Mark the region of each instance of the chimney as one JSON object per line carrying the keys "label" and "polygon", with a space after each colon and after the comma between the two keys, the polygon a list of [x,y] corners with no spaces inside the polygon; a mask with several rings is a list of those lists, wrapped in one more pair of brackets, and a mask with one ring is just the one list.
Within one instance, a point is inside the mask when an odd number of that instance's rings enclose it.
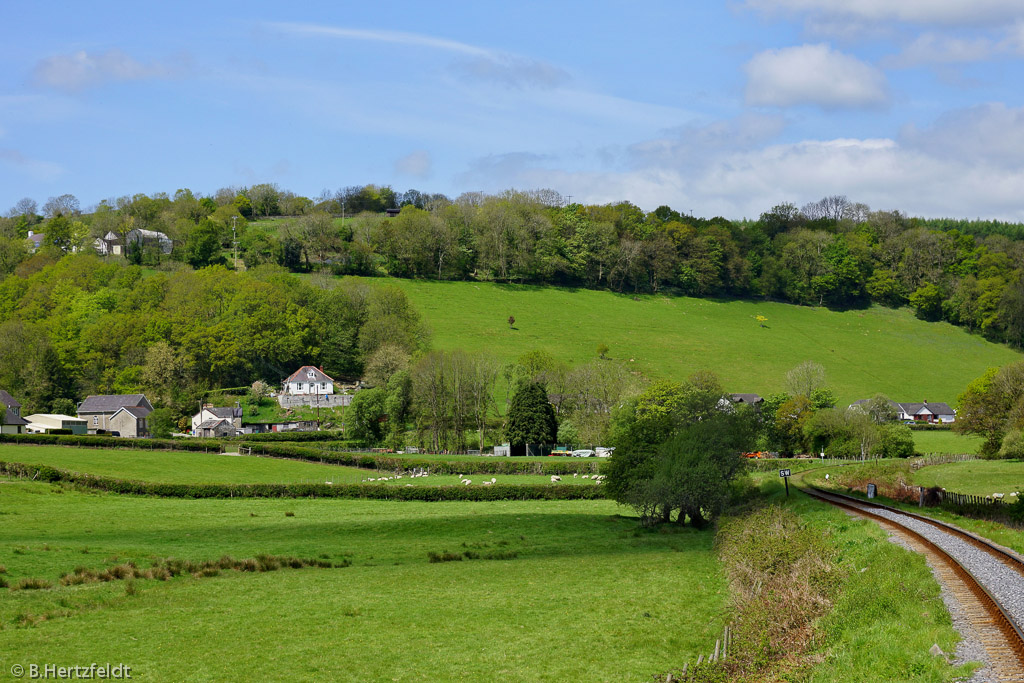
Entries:
{"label": "chimney", "polygon": [[323,366],[321,365],[319,366],[319,370],[322,374],[324,372],[323,370]]}
{"label": "chimney", "polygon": [[29,230],[27,236],[28,238],[32,238],[34,234],[35,233],[31,230]]}

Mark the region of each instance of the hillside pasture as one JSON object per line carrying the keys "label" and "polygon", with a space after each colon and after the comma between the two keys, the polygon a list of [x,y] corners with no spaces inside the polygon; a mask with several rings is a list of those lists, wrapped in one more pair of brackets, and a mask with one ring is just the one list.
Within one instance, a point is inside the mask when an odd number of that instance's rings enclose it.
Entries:
{"label": "hillside pasture", "polygon": [[959,493],[986,496],[995,493],[1009,494],[1016,491],[1024,492],[1024,461],[998,460],[976,460],[923,467],[914,474],[914,483],[926,487],[939,486],[947,490]]}
{"label": "hillside pasture", "polygon": [[977,454],[980,447],[984,440],[982,437],[974,435],[962,435],[951,431],[941,430],[928,431],[924,430],[917,430],[912,432],[916,451],[925,454],[967,454],[972,455]]}
{"label": "hillside pasture", "polygon": [[[605,291],[491,283],[375,278],[362,280],[376,285],[391,284],[405,291],[432,330],[433,348],[486,351],[508,362],[531,350],[544,350],[563,361],[576,364],[596,359],[598,345],[608,345],[610,362],[622,363],[652,378],[683,379],[694,371],[708,369],[717,373],[728,391],[767,394],[785,389],[785,373],[803,361],[812,360],[825,366],[828,381],[842,405],[881,392],[898,401],[931,400],[954,404],[966,385],[989,367],[1004,365],[1023,358],[1020,353],[949,324],[919,321],[908,308],[896,310],[876,306],[862,310],[839,311],[762,301],[729,301],[660,295],[624,294]],[[768,318],[762,327],[755,318],[758,314]],[[514,330],[507,322],[510,315],[515,317]]]}

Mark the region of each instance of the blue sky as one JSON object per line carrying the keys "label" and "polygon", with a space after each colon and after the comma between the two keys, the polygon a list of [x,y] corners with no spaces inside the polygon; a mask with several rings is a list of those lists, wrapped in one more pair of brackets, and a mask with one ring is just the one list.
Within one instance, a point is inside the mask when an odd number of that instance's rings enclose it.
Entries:
{"label": "blue sky", "polygon": [[457,196],[462,192],[549,188],[588,204],[629,200],[650,211],[662,203],[699,216],[753,217],[781,202],[806,203],[834,193],[882,210],[898,209],[912,215],[1024,220],[1024,2],[1017,0],[775,0],[607,2],[427,3],[402,2],[202,3],[185,0],[143,10],[138,2],[11,3],[0,13],[5,27],[0,62],[0,212],[27,196],[41,204],[49,197],[71,192],[85,209],[108,197],[189,189],[208,195],[223,187],[269,182],[307,197],[366,182]]}

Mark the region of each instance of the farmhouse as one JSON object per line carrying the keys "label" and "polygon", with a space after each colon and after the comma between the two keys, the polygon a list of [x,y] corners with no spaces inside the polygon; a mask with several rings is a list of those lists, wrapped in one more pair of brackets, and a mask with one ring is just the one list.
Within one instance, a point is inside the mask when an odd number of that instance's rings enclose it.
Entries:
{"label": "farmhouse", "polygon": [[40,248],[41,248],[45,240],[45,235],[41,233],[36,233],[29,229],[27,239],[30,253],[35,253]]}
{"label": "farmhouse", "polygon": [[20,434],[25,432],[25,428],[28,423],[20,414],[21,404],[8,393],[0,388],[0,402],[4,405],[6,410],[0,425],[0,433],[5,434]]}
{"label": "farmhouse", "polygon": [[[889,400],[890,404],[896,412],[898,420],[935,424],[949,424],[955,421],[956,411],[947,404],[942,402],[932,403],[925,401],[919,403],[897,402]],[[867,398],[852,403],[850,408],[858,407],[868,402]]]}
{"label": "farmhouse", "polygon": [[87,421],[76,417],[60,414],[33,414],[25,417],[28,422],[25,429],[27,433],[45,434],[55,430],[70,430],[72,434],[87,434]]}
{"label": "farmhouse", "polygon": [[95,434],[98,430],[115,431],[125,437],[141,437],[150,435],[146,419],[153,407],[143,394],[132,394],[130,395],[90,395],[79,406],[76,416],[87,421],[88,433]]}
{"label": "farmhouse", "polygon": [[322,368],[311,366],[303,366],[286,379],[284,385],[284,393],[290,395],[326,395],[334,393],[334,380],[323,372]]}
{"label": "farmhouse", "polygon": [[[237,401],[235,406],[221,407],[215,407],[211,405],[204,405],[201,411],[192,417],[191,421],[193,434],[199,436],[198,430],[206,423],[211,421],[215,422],[226,421],[231,428],[237,430],[242,428],[243,409]],[[212,427],[208,425],[204,428],[209,429]]]}

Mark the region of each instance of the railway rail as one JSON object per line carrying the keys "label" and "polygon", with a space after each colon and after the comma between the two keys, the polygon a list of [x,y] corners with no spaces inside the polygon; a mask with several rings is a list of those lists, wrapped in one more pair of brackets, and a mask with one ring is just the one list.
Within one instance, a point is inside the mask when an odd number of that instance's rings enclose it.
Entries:
{"label": "railway rail", "polygon": [[875,520],[908,541],[910,545],[927,557],[939,576],[963,607],[988,655],[988,661],[994,675],[999,681],[1024,681],[1024,560],[1017,555],[976,536],[939,521],[872,502],[802,484],[798,488],[806,494]]}

